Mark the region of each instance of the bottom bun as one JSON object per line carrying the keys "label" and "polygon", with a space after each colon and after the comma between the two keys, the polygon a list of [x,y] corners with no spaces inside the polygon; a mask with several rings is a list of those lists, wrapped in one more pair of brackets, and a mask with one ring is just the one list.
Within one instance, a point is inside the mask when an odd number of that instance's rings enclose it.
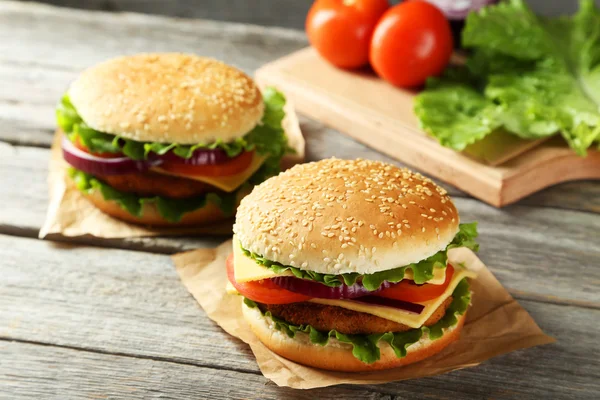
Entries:
{"label": "bottom bun", "polygon": [[340,342],[334,338],[330,338],[329,343],[325,346],[311,343],[307,335],[303,333],[297,333],[295,337],[291,338],[275,328],[270,318],[263,316],[257,308],[250,308],[242,304],[243,314],[251,329],[261,342],[272,351],[285,358],[306,365],[327,370],[353,372],[380,370],[393,368],[417,362],[437,354],[450,344],[458,339],[463,326],[466,314],[459,316],[457,324],[445,330],[443,337],[432,341],[427,336],[407,348],[407,356],[399,359],[387,342],[380,341],[379,345],[382,357],[374,363],[370,364],[363,363],[352,355],[352,345]]}
{"label": "bottom bun", "polygon": [[[203,207],[193,211],[184,214],[181,220],[177,222],[172,222],[165,219],[160,215],[156,206],[152,203],[143,203],[141,218],[136,216],[123,209],[116,201],[110,200],[105,200],[99,190],[94,190],[89,193],[83,193],[86,198],[96,207],[105,213],[115,218],[133,223],[160,227],[173,226],[178,226],[201,225],[212,222],[223,220],[233,216],[227,215],[214,203],[209,202]],[[250,193],[251,188],[239,191],[237,195],[237,205],[244,196]]]}

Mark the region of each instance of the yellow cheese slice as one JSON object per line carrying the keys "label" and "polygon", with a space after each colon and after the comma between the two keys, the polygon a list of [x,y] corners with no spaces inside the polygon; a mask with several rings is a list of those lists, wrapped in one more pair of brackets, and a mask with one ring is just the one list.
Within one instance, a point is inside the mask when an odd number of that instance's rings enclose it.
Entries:
{"label": "yellow cheese slice", "polygon": [[251,258],[245,255],[238,241],[234,236],[233,241],[234,263],[234,273],[235,281],[241,283],[273,278],[280,276],[293,276],[292,272],[288,270],[282,273],[276,273],[269,269],[257,263]]}
{"label": "yellow cheese slice", "polygon": [[[257,263],[249,257],[246,256],[243,252],[238,241],[234,237],[233,241],[234,255],[234,270],[236,282],[244,283],[245,282],[254,281],[273,278],[281,276],[294,276],[293,273],[288,270],[281,273],[276,273],[269,269]],[[434,268],[434,275],[433,279],[427,282],[432,284],[439,285],[443,284],[445,280],[445,268]],[[404,279],[413,280],[413,274],[411,269],[407,269],[405,273]]]}
{"label": "yellow cheese slice", "polygon": [[152,171],[163,174],[182,177],[188,179],[200,181],[209,184],[227,192],[232,192],[235,190],[250,178],[261,166],[267,157],[265,156],[259,155],[255,152],[251,163],[247,169],[240,173],[235,175],[215,177],[201,176],[193,176],[169,172],[157,167],[152,169]]}
{"label": "yellow cheese slice", "polygon": [[373,315],[414,328],[421,327],[425,322],[435,311],[452,293],[460,281],[466,277],[474,278],[477,274],[461,267],[455,267],[455,272],[449,285],[443,294],[437,298],[420,304],[426,306],[421,313],[417,314],[394,308],[369,304],[360,303],[356,301],[348,300],[313,299],[309,302],[339,307],[359,312],[367,313]]}

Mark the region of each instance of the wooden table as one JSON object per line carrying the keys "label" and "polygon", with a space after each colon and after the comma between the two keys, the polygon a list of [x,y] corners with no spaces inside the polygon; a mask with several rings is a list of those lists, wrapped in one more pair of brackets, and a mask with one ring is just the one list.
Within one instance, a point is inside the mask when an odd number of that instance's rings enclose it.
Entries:
{"label": "wooden table", "polygon": [[[598,398],[600,394],[600,219],[600,183],[578,182],[553,187],[508,208],[497,210],[449,187],[464,221],[480,221],[481,258],[547,333],[559,339],[556,344],[519,351],[491,360],[477,367],[431,378],[373,386],[345,386],[307,391],[279,388],[263,378],[247,346],[226,334],[207,318],[179,281],[167,254],[217,243],[225,238],[166,238],[117,241],[86,238],[55,243],[36,239],[46,211],[48,150],[54,126],[54,105],[80,69],[113,56],[144,51],[184,51],[213,56],[251,72],[264,63],[306,45],[302,32],[207,21],[187,21],[130,14],[104,14],[7,1],[0,3],[0,251],[0,398],[272,398],[390,399],[395,398]],[[391,160],[314,121],[302,119],[309,161],[331,156]]]}

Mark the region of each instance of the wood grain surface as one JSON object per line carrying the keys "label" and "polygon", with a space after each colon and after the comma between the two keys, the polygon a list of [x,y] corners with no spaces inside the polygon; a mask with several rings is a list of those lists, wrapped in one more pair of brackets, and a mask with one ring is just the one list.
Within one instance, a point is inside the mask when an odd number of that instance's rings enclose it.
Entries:
{"label": "wood grain surface", "polygon": [[[191,248],[213,246],[224,239],[219,237],[130,239],[119,241],[82,238],[76,243],[36,240],[47,207],[47,167],[56,101],[80,69],[112,56],[143,51],[187,51],[221,58],[251,73],[262,64],[307,45],[302,32],[200,20],[192,21],[148,16],[77,11],[28,3],[0,1],[0,226],[0,399],[44,398],[342,398],[355,399],[428,398],[597,398],[600,391],[600,347],[595,337],[600,319],[600,183],[576,182],[554,186],[503,210],[494,209],[447,185],[464,221],[479,220],[482,259],[546,332],[559,340],[556,344],[515,352],[489,361],[480,366],[432,378],[374,386],[348,386],[297,392],[272,385],[260,374],[248,348],[211,323],[180,283],[167,254]],[[328,157],[390,159],[308,118],[301,119],[309,161]]]}

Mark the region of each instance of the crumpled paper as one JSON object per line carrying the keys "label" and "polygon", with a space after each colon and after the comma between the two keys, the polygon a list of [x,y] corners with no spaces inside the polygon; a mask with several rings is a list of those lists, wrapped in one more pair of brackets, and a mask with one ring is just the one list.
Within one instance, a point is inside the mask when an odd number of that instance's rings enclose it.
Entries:
{"label": "crumpled paper", "polygon": [[[233,218],[204,226],[151,228],[146,226],[131,224],[114,218],[103,213],[83,197],[72,181],[65,175],[68,165],[63,159],[60,145],[62,133],[57,131],[52,144],[48,178],[49,188],[49,205],[45,221],[39,233],[40,238],[51,237],[76,237],[87,236],[112,239],[121,238],[192,234],[209,234],[226,235],[232,233]],[[282,168],[287,168],[304,160],[305,150],[305,142],[301,132],[299,122],[292,102],[288,99],[285,106],[286,116],[283,122],[284,129],[288,137],[289,144],[297,153],[286,155],[282,161]]]}
{"label": "crumpled paper", "polygon": [[342,384],[375,384],[431,376],[477,365],[490,358],[516,350],[554,342],[553,338],[544,334],[531,317],[512,297],[474,253],[466,248],[452,249],[449,253],[449,262],[462,265],[477,272],[478,278],[471,280],[472,300],[460,338],[436,355],[417,363],[389,370],[355,373],[327,371],[301,365],[281,357],[269,350],[255,337],[241,314],[241,296],[226,294],[225,287],[227,281],[225,262],[232,250],[231,240],[214,249],[201,249],[178,254],[172,256],[176,269],[183,283],[205,311],[207,315],[228,333],[249,344],[263,375],[279,386],[306,389]]}

